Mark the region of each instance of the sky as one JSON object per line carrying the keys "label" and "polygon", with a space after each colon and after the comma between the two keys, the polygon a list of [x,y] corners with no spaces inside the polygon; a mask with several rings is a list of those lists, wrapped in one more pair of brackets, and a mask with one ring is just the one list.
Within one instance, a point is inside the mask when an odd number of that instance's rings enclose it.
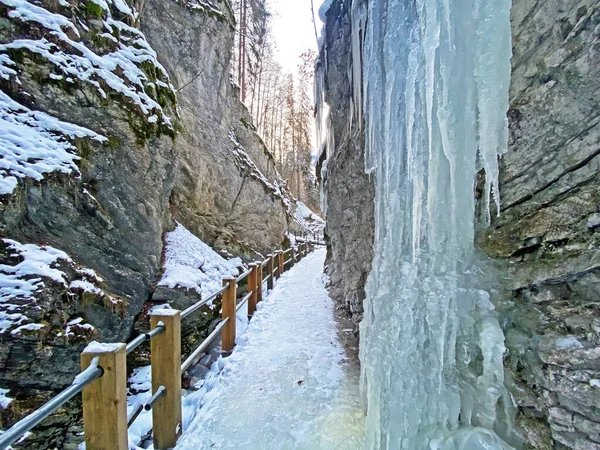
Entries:
{"label": "sky", "polygon": [[[309,48],[317,52],[317,43],[312,19],[311,6],[311,0],[266,0],[272,13],[272,29],[277,48],[276,58],[285,70],[296,74],[300,54]],[[315,16],[317,23],[317,32],[320,33],[322,24],[318,16],[318,10],[324,0],[314,0]]]}
{"label": "sky", "polygon": [[[317,52],[318,48],[311,10],[311,0],[266,0],[272,15],[272,33],[277,46],[275,57],[284,70],[297,75],[301,54],[309,48]],[[324,0],[313,0],[317,32],[320,36],[322,23],[317,12]],[[314,122],[311,127],[312,152],[313,156],[318,152],[316,141],[316,130]],[[309,93],[312,95],[312,88]]]}

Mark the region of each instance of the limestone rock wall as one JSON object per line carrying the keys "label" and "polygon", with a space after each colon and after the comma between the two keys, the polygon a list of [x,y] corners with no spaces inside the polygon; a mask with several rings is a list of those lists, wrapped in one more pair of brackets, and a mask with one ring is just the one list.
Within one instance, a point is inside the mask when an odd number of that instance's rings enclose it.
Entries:
{"label": "limestone rock wall", "polygon": [[506,283],[510,303],[501,306],[507,345],[506,367],[514,384],[512,392],[519,408],[516,422],[524,428],[526,440],[532,448],[600,449],[600,417],[596,409],[600,406],[600,315],[600,97],[600,2],[591,0],[573,2],[553,0],[543,2],[514,0],[512,10],[513,50],[509,116],[510,139],[508,153],[502,158],[500,183],[502,211],[489,228],[478,235],[478,244],[488,255],[507,262]]}
{"label": "limestone rock wall", "polygon": [[[175,0],[131,1],[128,5],[141,11],[141,23],[124,10],[123,2],[105,1],[109,10],[91,1],[56,2],[44,0],[37,2],[44,11],[39,22],[21,19],[32,2],[0,1],[0,56],[0,73],[0,107],[9,109],[7,97],[30,109],[90,130],[104,137],[102,141],[76,135],[56,137],[57,143],[72,142],[75,158],[69,173],[48,172],[41,178],[21,177],[12,192],[0,196],[0,237],[17,243],[0,242],[1,278],[5,284],[34,247],[38,256],[53,252],[61,256],[44,267],[62,272],[62,277],[44,278],[32,297],[10,295],[0,289],[0,388],[10,389],[8,396],[15,399],[8,408],[0,411],[0,426],[6,427],[71,382],[79,368],[79,351],[92,339],[108,342],[125,342],[131,337],[137,318],[146,319],[144,305],[150,299],[160,275],[164,233],[173,229],[175,219],[212,246],[249,259],[282,245],[291,215],[291,203],[270,153],[253,128],[249,113],[239,100],[229,75],[234,22],[228,1],[213,2],[210,9],[191,1],[182,6]],[[82,56],[70,42],[76,42],[108,60],[119,44],[132,46],[127,54],[140,70],[135,81],[127,80],[131,73],[109,64],[108,81],[123,80],[123,86],[134,87],[125,95],[89,67],[74,69],[70,58]],[[68,447],[78,429],[79,411],[75,402],[24,443],[23,448]],[[52,60],[51,54],[16,48],[16,42],[35,42],[65,56]],[[33,113],[10,112],[9,120],[33,123]],[[9,314],[15,322],[2,330]],[[68,19],[51,22],[52,13]],[[140,98],[155,106],[143,109]],[[22,252],[15,252],[11,245],[22,245]],[[24,282],[33,280],[34,275],[23,275]],[[4,163],[0,174],[7,176]],[[23,321],[15,313],[27,315]],[[73,433],[65,434],[71,424]],[[52,35],[47,27],[56,27]]]}
{"label": "limestone rock wall", "polygon": [[370,271],[373,254],[374,212],[374,182],[364,172],[364,128],[360,128],[356,119],[351,122],[349,117],[353,96],[352,80],[350,75],[352,62],[350,31],[349,2],[334,2],[327,14],[324,48],[328,56],[322,56],[319,62],[324,75],[325,99],[329,106],[334,147],[326,149],[316,170],[321,169],[326,158],[326,172],[323,188],[326,192],[326,239],[328,244],[327,273],[330,277],[330,294],[340,307],[347,311],[355,325],[356,334],[363,311],[362,303],[365,297],[364,285]]}
{"label": "limestone rock wall", "polygon": [[176,174],[170,204],[172,215],[206,242],[227,248],[231,253],[255,257],[254,251],[263,252],[278,246],[287,227],[287,200],[281,195],[280,180],[274,166],[274,159],[256,133],[249,113],[238,99],[237,87],[233,85],[230,76],[230,65],[234,28],[234,18],[228,1],[217,2],[220,14],[207,14],[197,10],[182,7],[175,1],[149,0],[143,11],[142,28],[169,74],[177,92],[182,131],[177,140],[176,149],[179,168]]}
{"label": "limestone rock wall", "polygon": [[[476,245],[499,264],[505,291],[496,296],[498,314],[505,331],[507,351],[505,359],[507,385],[517,405],[516,420],[526,448],[545,449],[600,449],[600,261],[600,77],[600,2],[593,0],[568,1],[564,0],[532,1],[514,0],[512,11],[513,49],[509,120],[510,134],[509,151],[501,160],[500,189],[502,198],[501,216],[493,218],[491,226],[478,232]],[[327,171],[325,185],[327,197],[327,232],[329,240],[329,272],[332,278],[332,296],[359,320],[364,292],[361,287],[370,269],[373,221],[373,187],[363,172],[362,156],[363,140],[357,129],[349,129],[350,98],[352,94],[348,2],[334,1],[327,14],[325,44],[321,63],[326,65],[325,91],[332,113],[335,149],[327,149]]]}

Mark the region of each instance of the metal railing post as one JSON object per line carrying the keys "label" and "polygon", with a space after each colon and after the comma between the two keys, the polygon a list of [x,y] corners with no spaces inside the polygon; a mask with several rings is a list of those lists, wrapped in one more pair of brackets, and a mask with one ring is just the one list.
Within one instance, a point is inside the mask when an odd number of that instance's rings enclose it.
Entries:
{"label": "metal railing post", "polygon": [[228,354],[233,351],[235,345],[236,331],[236,278],[229,278],[227,279],[223,279],[223,287],[229,282],[229,288],[224,291],[222,298],[222,318],[229,320],[222,330],[222,350],[224,354]]}
{"label": "metal railing post", "polygon": [[128,450],[126,379],[127,375],[125,344],[91,344],[81,353],[81,368],[85,371],[92,363],[103,369],[103,375],[82,390],[84,430],[86,446],[87,450]]}
{"label": "metal railing post", "polygon": [[163,385],[164,395],[152,408],[154,448],[158,450],[173,448],[182,432],[181,377],[181,315],[179,310],[163,309],[152,312],[151,317],[151,330],[162,324],[166,330],[161,334],[152,338],[151,343],[151,354],[152,392],[156,394]]}
{"label": "metal railing post", "polygon": [[263,267],[261,262],[257,266],[257,297],[256,299],[257,303],[262,301],[263,291]]}
{"label": "metal railing post", "polygon": [[257,300],[257,295],[258,273],[258,268],[259,264],[254,263],[249,265],[251,271],[248,277],[248,283],[247,287],[248,293],[252,292],[248,301],[248,306],[247,304],[248,312],[248,316],[252,316],[256,310]]}

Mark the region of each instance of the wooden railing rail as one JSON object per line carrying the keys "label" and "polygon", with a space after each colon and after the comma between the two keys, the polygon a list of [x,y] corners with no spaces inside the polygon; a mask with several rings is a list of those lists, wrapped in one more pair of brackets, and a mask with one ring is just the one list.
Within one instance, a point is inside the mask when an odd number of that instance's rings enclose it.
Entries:
{"label": "wooden railing rail", "polygon": [[[265,260],[249,264],[248,269],[239,276],[223,279],[223,287],[214,293],[182,311],[171,309],[155,309],[150,316],[150,331],[140,335],[127,344],[90,344],[81,354],[81,372],[70,386],[37,410],[14,425],[0,436],[0,450],[7,448],[77,394],[82,392],[85,442],[87,450],[128,450],[128,429],[144,409],[152,411],[154,449],[160,450],[174,447],[182,431],[182,408],[181,385],[182,374],[197,362],[213,341],[220,335],[222,353],[227,356],[234,350],[236,338],[236,314],[247,304],[249,319],[255,313],[257,306],[263,299],[263,286],[265,282],[269,291],[284,272],[307,255],[312,248],[312,243],[303,242],[293,247],[270,254]],[[152,397],[145,405],[137,404],[127,416],[126,381],[126,356],[148,340],[151,348]],[[181,321],[222,295],[222,319],[201,344],[181,364]],[[247,278],[247,294],[237,303],[237,288],[239,283]],[[284,256],[290,253],[290,257],[284,261]]]}

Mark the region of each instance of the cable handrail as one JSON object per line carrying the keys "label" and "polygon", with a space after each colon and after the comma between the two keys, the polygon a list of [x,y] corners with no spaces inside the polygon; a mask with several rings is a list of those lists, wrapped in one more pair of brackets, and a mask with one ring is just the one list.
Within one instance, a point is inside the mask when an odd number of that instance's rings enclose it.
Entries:
{"label": "cable handrail", "polygon": [[[232,350],[231,339],[226,346],[225,337],[231,332],[223,329],[228,325],[235,324],[235,315],[249,300],[252,296],[256,297],[250,305],[248,313],[250,317],[256,308],[256,302],[262,299],[262,284],[270,280],[269,288],[273,288],[273,282],[284,272],[284,267],[294,260],[294,256],[280,265],[284,255],[291,251],[295,255],[295,249],[291,247],[286,250],[276,252],[263,261],[253,264],[251,268],[238,277],[224,283],[223,287],[206,298],[192,305],[180,313],[176,310],[167,309],[156,312],[158,316],[168,324],[173,324],[177,326],[168,330],[166,325],[161,321],[155,324],[153,329],[138,336],[125,345],[125,352],[119,353],[124,369],[125,365],[125,357],[141,345],[166,332],[165,340],[175,332],[180,336],[178,324],[206,304],[223,294],[223,315],[225,315],[225,300],[233,302],[233,316],[224,317],[215,328],[189,356],[180,367],[182,373],[186,371],[199,360],[200,356],[222,331],[223,346],[224,353],[228,353]],[[24,435],[104,374],[104,369],[96,363],[100,356],[94,356],[88,368],[81,372],[72,384],[35,411],[22,419],[0,435],[0,449],[7,447],[19,440]],[[125,418],[128,429],[144,409],[149,410],[162,398],[168,397],[167,387],[161,384],[146,405],[137,404]],[[238,283],[250,275],[255,269],[257,272],[256,287],[248,292],[236,306],[235,302],[235,294]],[[102,354],[123,351],[121,346],[119,350],[89,350],[90,353]],[[309,252],[305,241],[303,250],[296,255],[300,258]],[[262,270],[271,263],[265,278],[261,276]],[[235,340],[235,326],[233,326],[233,340]],[[177,388],[170,392],[180,392]],[[92,403],[98,407],[101,403]],[[106,402],[101,394],[101,401]],[[154,344],[151,352],[154,354]],[[84,409],[86,401],[84,396]],[[124,371],[121,376],[126,376]],[[171,321],[174,317],[176,322]],[[85,431],[87,437],[87,427]]]}

